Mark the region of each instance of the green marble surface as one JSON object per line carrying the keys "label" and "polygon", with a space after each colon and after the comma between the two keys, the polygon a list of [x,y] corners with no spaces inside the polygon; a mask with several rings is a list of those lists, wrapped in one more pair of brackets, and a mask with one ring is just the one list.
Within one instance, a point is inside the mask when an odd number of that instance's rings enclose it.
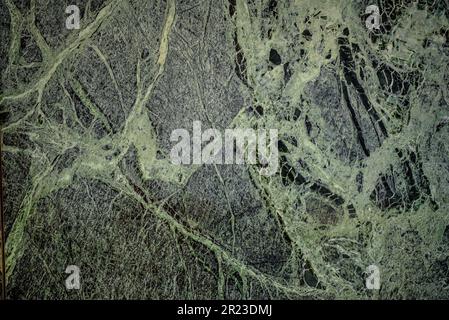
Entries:
{"label": "green marble surface", "polygon": [[[106,298],[163,299],[445,299],[449,298],[449,10],[448,1],[256,0],[141,0],[77,1],[43,0],[0,0],[0,101],[3,141],[2,150],[8,298],[83,299]],[[258,165],[174,165],[170,160],[170,132],[181,127],[190,130],[195,120],[210,128],[263,128],[279,130],[279,172],[267,178],[258,174]],[[82,15],[79,31],[65,29],[65,7],[76,3]],[[66,266],[77,265],[81,271],[81,290],[67,290],[64,284]],[[367,30],[365,8],[372,3],[380,6],[381,30]],[[367,266],[379,267],[381,290],[367,290],[365,283]]]}

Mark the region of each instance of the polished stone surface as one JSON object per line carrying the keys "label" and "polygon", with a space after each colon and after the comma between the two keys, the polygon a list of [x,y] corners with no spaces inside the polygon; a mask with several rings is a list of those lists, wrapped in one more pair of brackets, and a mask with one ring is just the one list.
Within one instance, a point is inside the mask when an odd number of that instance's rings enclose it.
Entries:
{"label": "polished stone surface", "polygon": [[[377,0],[381,15],[380,29],[371,31],[365,25],[367,1],[185,0],[111,0],[67,1],[0,0],[0,101],[3,137],[4,209],[6,218],[7,284],[9,298],[50,298],[253,299],[353,299],[449,298],[449,9],[447,1]],[[183,128],[191,131],[193,121],[201,121],[206,128],[262,128],[279,130],[279,171],[271,177],[260,176],[258,165],[173,165],[170,159],[172,130]],[[81,30],[67,30],[65,7],[76,3],[81,13]],[[67,265],[80,267],[80,290],[67,290],[64,284]],[[374,264],[379,270],[381,290],[366,289],[367,267]]]}

